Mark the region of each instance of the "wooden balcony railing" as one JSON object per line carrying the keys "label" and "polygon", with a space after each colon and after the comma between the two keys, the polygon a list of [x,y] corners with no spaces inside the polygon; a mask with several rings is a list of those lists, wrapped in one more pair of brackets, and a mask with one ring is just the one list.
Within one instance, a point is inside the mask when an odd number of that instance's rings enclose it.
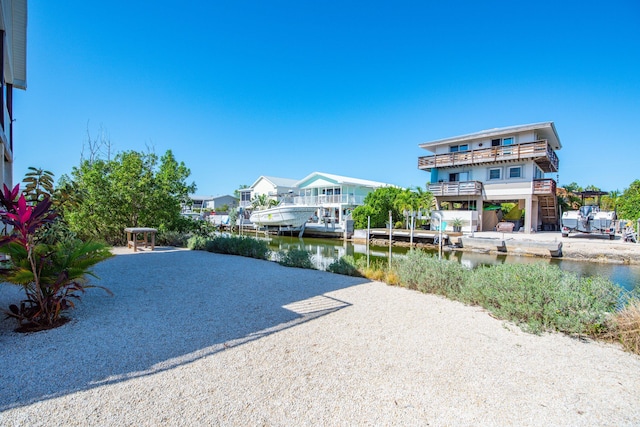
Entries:
{"label": "wooden balcony railing", "polygon": [[526,159],[533,159],[541,168],[545,172],[557,172],[559,163],[558,157],[546,140],[542,140],[534,142],[493,147],[482,149],[464,151],[452,153],[440,154],[419,157],[418,162],[418,169],[429,170],[433,168],[439,168],[502,162],[515,161]]}
{"label": "wooden balcony railing", "polygon": [[443,182],[428,185],[428,190],[435,196],[458,196],[462,195],[469,196],[476,196],[482,194],[482,183],[478,181],[464,181],[460,182]]}
{"label": "wooden balcony railing", "polygon": [[533,194],[538,195],[556,195],[556,184],[555,180],[551,179],[537,179],[533,181]]}

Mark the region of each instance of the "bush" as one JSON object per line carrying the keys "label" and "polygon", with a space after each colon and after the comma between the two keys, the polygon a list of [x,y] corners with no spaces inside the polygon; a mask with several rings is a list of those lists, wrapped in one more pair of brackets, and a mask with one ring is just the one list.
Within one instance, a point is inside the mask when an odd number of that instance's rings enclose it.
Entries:
{"label": "bush", "polygon": [[271,252],[266,241],[254,239],[254,238],[243,236],[218,236],[207,241],[205,248],[207,251],[216,253],[236,255],[260,259],[268,260]]}
{"label": "bush", "polygon": [[441,260],[420,250],[410,250],[404,259],[400,259],[397,263],[397,271],[399,278],[400,285],[427,293],[432,293],[446,296],[454,299],[458,299],[462,288],[469,279],[470,272],[459,263],[455,261]]}
{"label": "bush", "polygon": [[356,260],[351,256],[347,255],[335,260],[328,266],[326,270],[333,273],[345,275],[349,276],[362,277],[362,275],[356,266]]}
{"label": "bush", "polygon": [[177,231],[159,231],[156,237],[156,244],[162,246],[185,247],[187,246],[188,235],[185,233]]}
{"label": "bush", "polygon": [[207,238],[202,236],[196,235],[194,235],[188,239],[187,244],[188,249],[193,250],[205,250],[207,246],[208,242]]}
{"label": "bush", "polygon": [[473,279],[468,282],[462,293],[462,301],[483,306],[499,317],[519,323],[524,329],[534,333],[549,331],[594,335],[605,331],[608,314],[615,311],[622,290],[609,280],[597,277],[580,278],[574,274],[563,272],[556,266],[545,264],[504,264],[495,266],[481,268],[473,272]]}
{"label": "bush", "polygon": [[315,269],[310,252],[300,249],[293,248],[283,253],[280,253],[278,263],[283,266],[300,268],[309,269]]}
{"label": "bush", "polygon": [[607,324],[608,328],[608,332],[604,336],[606,340],[619,342],[626,350],[640,355],[640,300],[636,297],[630,300],[622,309],[611,316]]}

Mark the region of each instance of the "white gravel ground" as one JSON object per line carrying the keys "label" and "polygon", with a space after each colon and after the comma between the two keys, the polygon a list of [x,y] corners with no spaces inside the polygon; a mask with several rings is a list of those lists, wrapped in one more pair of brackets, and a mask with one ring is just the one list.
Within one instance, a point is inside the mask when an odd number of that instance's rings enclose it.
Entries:
{"label": "white gravel ground", "polygon": [[[89,290],[72,315],[73,321],[58,329],[26,335],[11,332],[14,325],[9,319],[0,322],[0,426],[96,425],[130,426],[185,425],[560,425],[640,425],[640,358],[611,345],[573,339],[559,334],[529,335],[512,325],[492,318],[484,310],[380,283],[315,271],[286,268],[271,262],[199,252],[162,248],[153,252],[130,253],[126,250],[96,267],[100,282],[116,294],[111,298],[99,289]],[[20,292],[8,286],[0,286],[0,308],[20,298]]]}

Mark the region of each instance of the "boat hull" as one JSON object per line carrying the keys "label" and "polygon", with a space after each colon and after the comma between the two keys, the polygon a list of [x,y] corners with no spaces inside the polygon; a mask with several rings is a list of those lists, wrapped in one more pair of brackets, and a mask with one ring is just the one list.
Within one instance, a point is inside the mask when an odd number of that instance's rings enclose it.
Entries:
{"label": "boat hull", "polygon": [[316,211],[317,207],[301,206],[279,206],[272,208],[263,210],[255,211],[251,214],[250,219],[251,222],[260,226],[279,226],[300,227],[308,221],[310,217],[312,217]]}

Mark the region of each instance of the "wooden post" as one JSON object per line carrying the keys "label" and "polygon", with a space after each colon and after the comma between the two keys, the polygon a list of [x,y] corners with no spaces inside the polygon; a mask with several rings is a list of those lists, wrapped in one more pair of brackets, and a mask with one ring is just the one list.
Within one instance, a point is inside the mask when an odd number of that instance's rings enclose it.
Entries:
{"label": "wooden post", "polygon": [[367,268],[369,268],[370,264],[369,265],[370,257],[369,247],[370,241],[370,216],[368,216],[367,230],[366,241],[366,246],[367,264]]}
{"label": "wooden post", "polygon": [[393,221],[392,215],[392,211],[390,209],[389,214],[389,253],[388,268],[390,272],[391,267],[392,251],[392,241],[393,225],[392,221]]}
{"label": "wooden post", "polygon": [[414,220],[415,218],[413,210],[411,213],[410,233],[410,248],[413,248],[413,244],[414,226]]}

